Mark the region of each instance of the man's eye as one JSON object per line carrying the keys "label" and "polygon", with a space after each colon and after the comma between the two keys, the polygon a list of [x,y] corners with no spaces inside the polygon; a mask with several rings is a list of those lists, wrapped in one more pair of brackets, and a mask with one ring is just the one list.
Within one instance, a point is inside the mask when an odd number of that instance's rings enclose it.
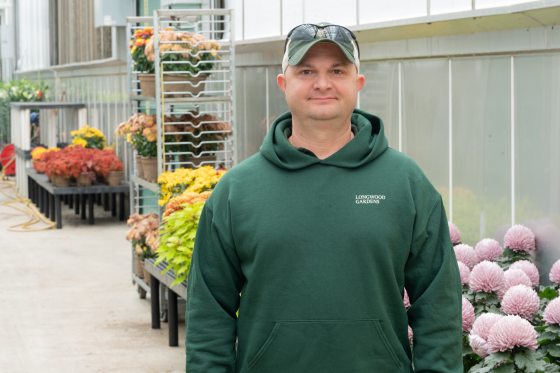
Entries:
{"label": "man's eye", "polygon": [[300,70],[300,74],[303,75],[308,75],[312,74],[312,70],[308,69],[302,69],[304,70]]}
{"label": "man's eye", "polygon": [[333,72],[333,74],[338,75],[342,74],[345,72],[341,69],[334,69]]}

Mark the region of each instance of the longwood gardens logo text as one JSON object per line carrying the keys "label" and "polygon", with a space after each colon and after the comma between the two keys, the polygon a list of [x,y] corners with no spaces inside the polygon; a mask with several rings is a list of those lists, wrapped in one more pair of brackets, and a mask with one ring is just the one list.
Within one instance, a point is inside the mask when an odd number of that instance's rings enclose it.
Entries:
{"label": "longwood gardens logo text", "polygon": [[377,194],[373,195],[367,194],[358,194],[356,195],[355,196],[355,203],[358,204],[379,204],[386,199],[386,196],[382,194]]}

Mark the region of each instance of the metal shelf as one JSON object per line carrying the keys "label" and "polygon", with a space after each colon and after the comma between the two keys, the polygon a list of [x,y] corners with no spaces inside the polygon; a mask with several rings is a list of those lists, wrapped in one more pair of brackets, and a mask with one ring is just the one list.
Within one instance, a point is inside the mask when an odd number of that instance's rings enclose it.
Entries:
{"label": "metal shelf", "polygon": [[[202,96],[200,97],[180,97],[166,98],[162,100],[162,104],[181,103],[201,103],[232,102],[232,96]],[[156,102],[156,98],[148,96],[136,95],[131,95],[129,99],[136,101],[145,101]]]}
{"label": "metal shelf", "polygon": [[155,193],[159,193],[159,187],[157,183],[150,182],[141,178],[140,178],[135,175],[131,175],[130,178],[130,182],[140,186]]}

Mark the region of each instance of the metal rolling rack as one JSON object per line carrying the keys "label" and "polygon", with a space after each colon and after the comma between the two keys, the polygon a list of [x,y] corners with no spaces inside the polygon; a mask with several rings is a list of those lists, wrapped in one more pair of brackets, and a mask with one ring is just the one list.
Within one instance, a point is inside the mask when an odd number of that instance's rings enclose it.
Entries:
{"label": "metal rolling rack", "polygon": [[[154,25],[155,75],[155,97],[147,97],[139,87],[138,72],[132,69],[132,62],[129,54],[129,78],[133,113],[156,109],[157,124],[158,174],[183,167],[194,168],[207,165],[215,167],[231,168],[234,163],[234,149],[235,135],[233,119],[234,97],[234,42],[233,11],[226,9],[203,9],[199,10],[156,10],[153,17],[130,17],[127,32],[131,36],[137,28]],[[178,346],[177,317],[177,296],[186,299],[185,286],[168,287],[173,278],[173,274],[161,275],[161,271],[151,263],[145,267],[152,273],[151,289],[154,295],[162,287],[167,290],[168,305],[163,305],[152,298],[152,328],[159,328],[159,319],[153,310],[160,311],[158,305],[169,308],[169,346]],[[160,211],[157,202],[159,186],[138,178],[134,174],[130,177],[131,193],[131,210],[137,212],[153,212],[154,208]],[[206,42],[220,47],[199,51],[185,51],[181,41],[170,36],[188,37],[191,33],[204,36],[204,40],[196,42],[195,47]],[[133,279],[142,290],[144,297],[150,288],[133,273]],[[185,59],[188,53],[198,61],[194,63]],[[155,200],[149,199],[147,191],[155,192]],[[129,150],[129,157],[134,156]]]}

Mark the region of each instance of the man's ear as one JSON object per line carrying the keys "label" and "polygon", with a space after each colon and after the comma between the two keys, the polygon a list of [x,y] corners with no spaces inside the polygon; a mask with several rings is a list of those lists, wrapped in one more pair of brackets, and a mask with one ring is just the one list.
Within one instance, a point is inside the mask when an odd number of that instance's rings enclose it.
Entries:
{"label": "man's ear", "polygon": [[357,88],[359,92],[363,87],[365,83],[365,76],[362,74],[358,74],[357,79]]}
{"label": "man's ear", "polygon": [[285,92],[286,86],[286,78],[284,74],[278,74],[277,77],[277,83],[278,87],[283,91],[281,92]]}

